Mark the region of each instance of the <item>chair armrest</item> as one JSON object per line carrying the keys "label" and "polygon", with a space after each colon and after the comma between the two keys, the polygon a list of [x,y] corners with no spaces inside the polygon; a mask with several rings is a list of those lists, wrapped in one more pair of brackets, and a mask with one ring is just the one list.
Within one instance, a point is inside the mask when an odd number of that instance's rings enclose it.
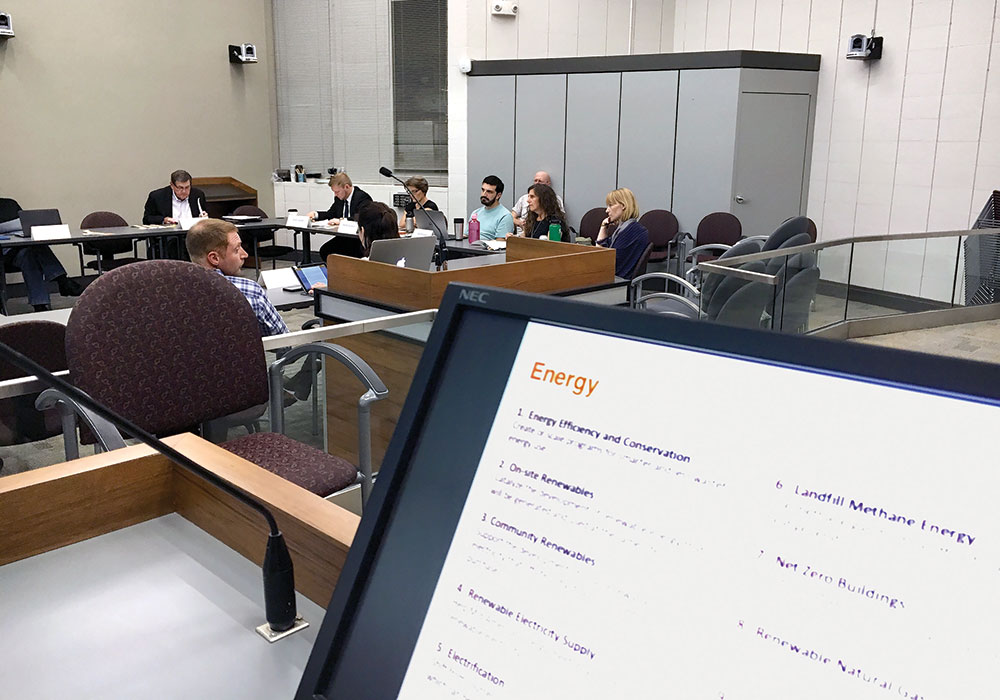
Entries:
{"label": "chair armrest", "polygon": [[[681,302],[691,308],[696,314],[696,319],[700,313],[700,307],[689,299],[680,295],[668,292],[655,292],[639,297],[636,301],[636,308],[644,308],[646,300],[657,298],[662,298],[675,300]],[[668,312],[674,314],[679,314],[679,312]]]}
{"label": "chair armrest", "polygon": [[322,323],[322,319],[318,318],[314,318],[307,321],[302,325],[301,330],[307,330],[312,328],[317,327]]}
{"label": "chair armrest", "polygon": [[355,353],[341,346],[328,343],[310,343],[293,348],[270,366],[269,370],[271,431],[282,433],[284,429],[284,409],[282,401],[282,369],[291,362],[302,356],[324,355],[337,360],[351,371],[365,387],[367,391],[358,399],[358,468],[361,474],[362,506],[366,503],[371,492],[373,477],[371,458],[371,439],[370,404],[385,398],[390,393],[380,378],[368,364]]}
{"label": "chair armrest", "polygon": [[642,282],[648,279],[663,279],[674,282],[679,284],[696,297],[700,295],[700,290],[688,281],[678,276],[671,273],[661,272],[651,272],[636,277],[629,283],[633,290],[640,287]]}
{"label": "chair armrest", "polygon": [[757,235],[755,236],[751,236],[742,238],[741,240],[753,240],[762,242],[766,241],[769,237],[768,235]]}
{"label": "chair armrest", "polygon": [[124,447],[126,444],[119,431],[112,423],[97,415],[57,389],[50,388],[41,392],[35,401],[35,405],[38,410],[58,409],[62,420],[65,453],[68,461],[79,457],[79,450],[76,433],[76,416],[82,418],[96,438],[102,449],[108,451]]}

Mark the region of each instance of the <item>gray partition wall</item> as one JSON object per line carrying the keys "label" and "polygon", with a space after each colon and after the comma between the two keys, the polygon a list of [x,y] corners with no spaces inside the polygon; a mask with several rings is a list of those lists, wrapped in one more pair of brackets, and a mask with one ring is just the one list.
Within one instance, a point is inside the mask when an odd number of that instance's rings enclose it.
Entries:
{"label": "gray partition wall", "polygon": [[617,184],[632,189],[642,210],[658,208],[672,209],[677,97],[679,71],[623,72],[618,143]]}
{"label": "gray partition wall", "polygon": [[498,76],[486,81],[470,80],[468,86],[468,115],[469,123],[467,187],[468,205],[461,208],[460,202],[449,202],[450,216],[466,218],[472,210],[480,206],[479,199],[483,178],[493,173],[505,183],[504,203],[509,209],[516,200],[512,186],[514,175],[515,76]]}
{"label": "gray partition wall", "polygon": [[622,74],[618,73],[569,75],[567,81],[566,120],[566,148],[563,198],[570,224],[576,226],[585,212],[590,208],[604,205],[606,194],[617,186],[618,144],[619,116]]}
{"label": "gray partition wall", "polygon": [[730,211],[742,219],[746,235],[768,234],[780,220],[804,213],[820,56],[746,51],[678,54],[490,61],[474,61],[469,77],[469,210],[476,200],[483,171],[512,172],[515,191],[503,201],[510,206],[526,189],[538,169],[551,173],[555,190],[564,197],[570,224],[576,227],[587,209],[604,206],[606,192],[622,186],[635,191],[641,210],[668,209],[677,215],[682,230],[694,232],[702,216],[715,211]]}

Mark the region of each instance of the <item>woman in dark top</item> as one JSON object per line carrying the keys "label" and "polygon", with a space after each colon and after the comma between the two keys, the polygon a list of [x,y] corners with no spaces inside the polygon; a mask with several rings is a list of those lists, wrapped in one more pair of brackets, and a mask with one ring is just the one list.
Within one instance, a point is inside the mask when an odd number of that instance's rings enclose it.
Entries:
{"label": "woman in dark top", "polygon": [[541,238],[549,238],[549,224],[559,224],[561,232],[561,240],[569,243],[569,231],[565,221],[565,214],[560,207],[555,193],[552,188],[545,184],[537,183],[530,186],[528,190],[528,211],[525,217],[525,224],[524,229],[526,237]]}
{"label": "woman in dark top", "polygon": [[396,222],[395,211],[385,204],[380,202],[369,202],[364,204],[358,213],[359,235],[363,257],[367,258],[370,253],[373,240],[398,238],[399,234]]}
{"label": "woman in dark top", "polygon": [[405,214],[399,221],[399,228],[403,229],[405,225],[405,217],[414,216],[418,203],[422,209],[433,210],[440,210],[434,201],[427,199],[427,194],[429,187],[427,180],[422,177],[410,177],[404,183],[412,198],[404,207]]}
{"label": "woman in dark top", "polygon": [[[616,251],[616,263],[615,276],[629,278],[649,242],[648,230],[638,221],[639,211],[635,197],[631,190],[626,187],[610,192],[606,198],[606,210],[607,216],[602,223],[595,244],[604,247],[610,247]],[[617,227],[612,234],[608,235],[608,228],[611,223],[617,223]]]}

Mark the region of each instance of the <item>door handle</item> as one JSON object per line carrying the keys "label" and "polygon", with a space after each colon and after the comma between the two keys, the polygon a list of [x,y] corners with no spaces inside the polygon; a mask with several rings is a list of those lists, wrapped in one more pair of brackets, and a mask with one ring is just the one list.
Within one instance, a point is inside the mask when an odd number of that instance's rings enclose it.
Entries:
{"label": "door handle", "polygon": [[742,195],[738,194],[735,197],[735,201],[740,204],[745,204],[747,201]]}

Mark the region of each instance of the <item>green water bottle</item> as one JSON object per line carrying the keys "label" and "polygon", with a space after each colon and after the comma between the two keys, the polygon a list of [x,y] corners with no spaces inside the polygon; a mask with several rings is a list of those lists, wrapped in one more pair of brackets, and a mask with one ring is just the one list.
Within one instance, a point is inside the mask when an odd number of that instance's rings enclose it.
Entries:
{"label": "green water bottle", "polygon": [[558,223],[550,223],[548,229],[548,236],[551,241],[561,241],[562,234],[561,231],[561,225]]}

